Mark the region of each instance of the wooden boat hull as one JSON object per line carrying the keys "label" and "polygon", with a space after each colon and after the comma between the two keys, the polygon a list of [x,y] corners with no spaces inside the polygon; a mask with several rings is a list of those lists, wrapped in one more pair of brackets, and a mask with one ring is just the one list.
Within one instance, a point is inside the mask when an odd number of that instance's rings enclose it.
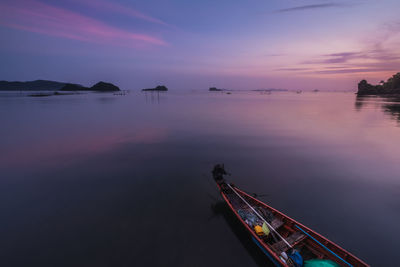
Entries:
{"label": "wooden boat hull", "polygon": [[[284,222],[284,227],[290,230],[297,231],[301,231],[305,237],[303,241],[294,244],[294,246],[301,245],[307,246],[312,251],[321,259],[327,259],[337,263],[341,266],[370,266],[336,244],[302,224],[257,199],[234,186],[230,184],[227,186],[232,186],[236,192],[256,205],[260,206],[272,212]],[[217,183],[220,193],[225,201],[237,218],[247,230],[250,234],[253,240],[257,245],[276,266],[289,266],[279,255],[270,244],[268,244],[259,236],[256,233],[241,217],[222,187],[228,184],[224,181],[223,183]]]}

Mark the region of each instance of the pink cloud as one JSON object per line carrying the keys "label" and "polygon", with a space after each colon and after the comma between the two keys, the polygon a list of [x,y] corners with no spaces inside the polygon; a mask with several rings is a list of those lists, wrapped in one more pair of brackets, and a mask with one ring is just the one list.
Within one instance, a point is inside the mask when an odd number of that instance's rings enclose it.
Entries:
{"label": "pink cloud", "polygon": [[22,1],[15,1],[7,3],[0,3],[0,17],[1,15],[0,25],[21,30],[65,38],[97,43],[103,43],[124,46],[142,46],[146,44],[157,45],[167,45],[167,43],[161,39],[145,34],[132,32],[120,29],[106,24],[98,20],[64,9],[52,6],[33,0],[26,0]]}
{"label": "pink cloud", "polygon": [[398,48],[400,44],[400,21],[396,20],[389,23],[382,24],[375,30],[367,32],[356,40],[357,44],[357,49],[351,48],[351,49],[332,51],[333,46],[329,47],[329,53],[321,54],[308,55],[306,60],[296,61],[298,62],[291,61],[289,65],[279,68],[274,69],[277,73],[282,72],[286,74],[290,72],[293,75],[317,78],[349,78],[354,77],[355,80],[361,77],[367,79],[386,79],[385,77],[390,76],[399,71],[400,67],[400,51]]}
{"label": "pink cloud", "polygon": [[400,66],[400,56],[397,51],[392,51],[388,49],[370,49],[368,50],[364,50],[349,52],[340,52],[316,56],[316,57],[306,61],[301,62],[293,67],[289,67],[274,69],[277,71],[281,71],[292,72],[300,74],[320,74],[325,75],[368,74],[373,74],[397,72]]}
{"label": "pink cloud", "polygon": [[80,4],[83,4],[92,8],[98,9],[100,10],[104,10],[108,12],[114,12],[130,16],[150,22],[163,25],[169,26],[168,24],[161,20],[142,13],[134,9],[114,2],[103,0],[73,0],[73,2],[76,2]]}

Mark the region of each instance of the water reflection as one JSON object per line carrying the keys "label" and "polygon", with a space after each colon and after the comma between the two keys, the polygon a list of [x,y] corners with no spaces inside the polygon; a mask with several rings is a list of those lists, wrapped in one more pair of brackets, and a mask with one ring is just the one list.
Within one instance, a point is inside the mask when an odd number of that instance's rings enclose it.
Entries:
{"label": "water reflection", "polygon": [[155,91],[146,91],[144,92],[145,96],[146,103],[156,104],[160,104],[160,98],[162,101],[163,97],[163,94],[165,94],[165,92]]}
{"label": "water reflection", "polygon": [[399,121],[400,121],[400,96],[389,96],[391,97],[384,96],[386,97],[378,96],[357,96],[356,98],[355,105],[355,109],[358,111],[369,106],[379,106],[379,107],[384,113],[389,114],[390,114],[393,119]]}
{"label": "water reflection", "polygon": [[383,107],[385,112],[391,114],[393,118],[398,119],[396,120],[400,121],[400,97],[396,97],[396,98],[389,99],[391,100],[391,103],[384,104]]}
{"label": "water reflection", "polygon": [[400,216],[398,211],[400,142],[400,130],[390,117],[382,112],[384,105],[398,103],[371,97],[354,99],[354,94],[336,93],[274,93],[266,97],[257,93],[236,92],[232,95],[201,93],[149,93],[128,95],[110,101],[98,98],[109,95],[90,94],[39,98],[19,97],[0,97],[0,124],[0,213],[2,217],[0,258],[10,267],[18,259],[26,261],[18,265],[54,266],[63,261],[66,267],[80,262],[82,266],[122,265],[143,266],[256,266],[263,257],[245,233],[243,227],[230,225],[239,223],[224,206],[213,206],[214,216],[210,221],[210,200],[205,194],[217,188],[208,179],[195,174],[209,171],[216,162],[224,162],[233,176],[232,181],[249,191],[269,194],[267,203],[319,232],[373,265],[390,265],[398,253],[395,241],[400,239],[399,233],[389,229],[396,229]]}
{"label": "water reflection", "polygon": [[98,101],[101,103],[105,104],[109,104],[116,101],[117,99],[118,98],[111,94],[109,94],[105,96],[104,95],[98,98]]}
{"label": "water reflection", "polygon": [[355,108],[358,112],[359,111],[361,110],[364,104],[365,97],[357,96],[356,95]]}
{"label": "water reflection", "polygon": [[219,201],[211,205],[211,209],[213,213],[213,217],[209,218],[212,219],[216,216],[222,216],[228,225],[230,229],[240,241],[243,246],[259,267],[260,266],[274,266],[267,257],[258,247],[252,240],[251,237],[244,227],[239,221],[224,201]]}

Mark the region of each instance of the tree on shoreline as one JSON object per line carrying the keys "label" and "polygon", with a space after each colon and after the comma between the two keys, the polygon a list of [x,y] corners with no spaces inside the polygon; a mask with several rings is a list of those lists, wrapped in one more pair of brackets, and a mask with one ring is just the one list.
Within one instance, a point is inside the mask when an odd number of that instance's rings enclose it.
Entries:
{"label": "tree on shoreline", "polygon": [[368,95],[389,94],[400,94],[400,72],[396,74],[395,74],[390,78],[386,82],[382,81],[377,85],[372,85],[370,84],[365,80],[360,81],[358,85],[358,90],[357,94],[360,95]]}

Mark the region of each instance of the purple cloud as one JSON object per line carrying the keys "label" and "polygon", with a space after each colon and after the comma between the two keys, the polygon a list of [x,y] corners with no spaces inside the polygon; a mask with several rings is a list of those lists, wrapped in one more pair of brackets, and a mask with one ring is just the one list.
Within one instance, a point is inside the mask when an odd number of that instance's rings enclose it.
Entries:
{"label": "purple cloud", "polygon": [[382,62],[395,61],[400,59],[399,55],[383,49],[375,49],[371,50],[356,52],[345,52],[328,54],[320,56],[319,59],[316,59],[302,62],[301,64],[338,64],[351,63],[352,60],[362,60],[366,59],[373,60],[378,62]]}
{"label": "purple cloud", "polygon": [[342,52],[340,53],[335,53],[324,55],[322,55],[322,59],[318,59],[306,61],[302,62],[302,64],[327,64],[346,63],[353,59],[359,58],[363,58],[365,56],[364,53],[360,52]]}
{"label": "purple cloud", "polygon": [[277,13],[281,13],[298,11],[314,9],[330,8],[335,7],[343,7],[347,5],[340,3],[326,3],[324,4],[316,4],[299,6],[288,8],[276,10]]}
{"label": "purple cloud", "polygon": [[328,74],[339,74],[362,73],[371,73],[391,71],[397,72],[400,68],[400,57],[397,53],[383,49],[374,49],[370,50],[355,52],[345,52],[333,53],[319,56],[315,59],[299,63],[308,67],[304,68],[300,67],[290,68],[282,68],[277,70],[307,73]]}
{"label": "purple cloud", "polygon": [[100,21],[62,8],[56,7],[33,0],[24,0],[7,3],[0,3],[0,15],[2,18],[0,25],[21,30],[65,38],[89,42],[118,45],[123,46],[138,47],[146,45],[167,45],[167,43],[161,39],[145,34],[132,32],[120,29],[106,24]]}

